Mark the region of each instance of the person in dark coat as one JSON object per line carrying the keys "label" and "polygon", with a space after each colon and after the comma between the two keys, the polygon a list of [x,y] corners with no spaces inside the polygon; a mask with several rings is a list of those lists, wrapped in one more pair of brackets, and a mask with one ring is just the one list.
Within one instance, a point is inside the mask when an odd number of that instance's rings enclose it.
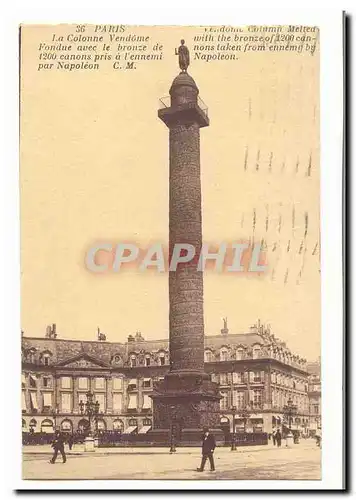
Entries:
{"label": "person in dark coat", "polygon": [[61,432],[60,431],[56,431],[54,439],[52,443],[52,447],[54,451],[52,458],[50,461],[50,463],[54,464],[56,460],[59,451],[61,453],[63,462],[64,464],[66,461],[66,455],[64,449],[64,444],[65,440]]}
{"label": "person in dark coat", "polygon": [[278,429],[275,435],[275,438],[277,443],[277,447],[280,447],[281,446],[282,436],[280,430]]}
{"label": "person in dark coat", "polygon": [[72,450],[73,445],[74,441],[73,435],[71,434],[70,434],[67,441],[68,442],[69,450]]}
{"label": "person in dark coat", "polygon": [[203,429],[204,432],[202,440],[202,455],[201,466],[196,470],[200,472],[204,471],[204,469],[207,459],[209,459],[210,465],[210,470],[213,471],[215,470],[215,467],[213,455],[216,445],[215,439],[214,435],[210,433],[208,427]]}

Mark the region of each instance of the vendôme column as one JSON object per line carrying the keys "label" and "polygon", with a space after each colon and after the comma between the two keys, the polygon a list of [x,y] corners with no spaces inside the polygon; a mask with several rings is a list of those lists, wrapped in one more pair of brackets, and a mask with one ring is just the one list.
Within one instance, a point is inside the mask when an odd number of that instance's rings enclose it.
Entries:
{"label": "vend\u00f4me column", "polygon": [[189,52],[182,39],[178,52],[181,72],[173,81],[170,90],[170,104],[159,109],[158,116],[169,129],[169,248],[170,258],[178,244],[188,244],[195,248],[195,258],[189,262],[178,264],[177,269],[169,272],[169,329],[170,371],[161,384],[155,386],[153,394],[154,432],[173,429],[177,442],[194,442],[200,439],[202,427],[206,425],[214,428],[219,425],[219,404],[218,385],[210,381],[210,377],[204,373],[204,321],[203,298],[203,272],[196,270],[202,243],[201,173],[200,171],[200,128],[210,125],[207,110],[198,98],[199,91],[194,79],[186,72],[189,65]]}

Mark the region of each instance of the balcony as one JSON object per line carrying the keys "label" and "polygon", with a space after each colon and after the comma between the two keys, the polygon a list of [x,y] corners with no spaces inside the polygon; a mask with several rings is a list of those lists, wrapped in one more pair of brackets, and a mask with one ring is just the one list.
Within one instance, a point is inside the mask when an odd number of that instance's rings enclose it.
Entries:
{"label": "balcony", "polygon": [[177,116],[179,116],[181,120],[192,121],[196,121],[200,127],[209,126],[208,107],[198,95],[197,102],[186,102],[173,107],[171,105],[171,100],[170,96],[163,96],[159,101],[158,116],[168,127],[175,124],[177,120]]}

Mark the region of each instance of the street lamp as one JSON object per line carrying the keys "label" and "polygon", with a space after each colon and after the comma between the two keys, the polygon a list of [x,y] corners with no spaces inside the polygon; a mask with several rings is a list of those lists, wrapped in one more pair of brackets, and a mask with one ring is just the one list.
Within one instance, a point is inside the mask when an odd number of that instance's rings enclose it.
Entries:
{"label": "street lamp", "polygon": [[57,405],[54,407],[53,407],[52,411],[52,415],[54,423],[54,432],[55,432],[57,428],[56,419],[57,416],[59,412],[59,409]]}
{"label": "street lamp", "polygon": [[246,424],[248,419],[250,418],[251,414],[248,409],[246,405],[239,411],[239,417],[243,419],[244,427],[244,433],[246,433]]}
{"label": "street lamp", "polygon": [[80,412],[82,416],[87,416],[89,421],[89,432],[85,439],[85,445],[86,451],[94,451],[94,441],[91,435],[92,431],[91,426],[92,419],[93,417],[96,425],[96,434],[98,431],[98,418],[100,407],[99,401],[94,401],[94,394],[90,391],[85,394],[87,399],[85,404],[83,401],[79,401],[79,406]]}
{"label": "street lamp", "polygon": [[297,406],[293,404],[293,399],[292,401],[291,396],[288,400],[287,405],[284,406],[284,413],[288,423],[289,429],[289,430],[286,441],[286,446],[290,446],[293,442],[293,434],[291,428],[292,422],[292,418],[297,412]]}
{"label": "street lamp", "polygon": [[232,415],[232,423],[233,429],[232,434],[231,451],[235,451],[236,449],[236,440],[235,427],[235,423],[236,407],[234,406],[233,405],[231,409]]}
{"label": "street lamp", "polygon": [[175,436],[174,419],[175,415],[174,414],[175,410],[175,406],[173,405],[170,406],[171,414],[171,440],[170,453],[174,453],[176,452],[175,441]]}

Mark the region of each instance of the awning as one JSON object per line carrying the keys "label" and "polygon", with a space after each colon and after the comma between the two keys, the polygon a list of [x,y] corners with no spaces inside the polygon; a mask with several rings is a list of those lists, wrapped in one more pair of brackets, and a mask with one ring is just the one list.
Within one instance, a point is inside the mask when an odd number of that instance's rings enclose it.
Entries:
{"label": "awning", "polygon": [[36,378],[32,375],[30,375],[30,382],[33,387],[36,387],[37,383],[37,382]]}
{"label": "awning", "polygon": [[52,393],[48,393],[43,393],[43,405],[46,407],[51,407],[52,405]]}
{"label": "awning", "polygon": [[32,406],[34,409],[38,409],[38,406],[36,394],[35,392],[30,392],[30,394]]}
{"label": "awning", "polygon": [[137,428],[137,426],[130,426],[125,430],[125,434],[130,434],[134,432]]}
{"label": "awning", "polygon": [[130,395],[129,400],[128,409],[136,409],[137,407],[137,395]]}
{"label": "awning", "polygon": [[135,379],[130,379],[129,384],[130,385],[135,385],[136,387],[137,383],[137,380]]}
{"label": "awning", "polygon": [[26,411],[27,410],[26,401],[25,391],[22,391],[22,410]]}
{"label": "awning", "polygon": [[150,397],[148,395],[144,395],[143,408],[144,409],[151,409],[152,405],[152,401]]}
{"label": "awning", "polygon": [[148,432],[151,428],[151,426],[143,426],[138,432],[138,434],[144,434]]}

